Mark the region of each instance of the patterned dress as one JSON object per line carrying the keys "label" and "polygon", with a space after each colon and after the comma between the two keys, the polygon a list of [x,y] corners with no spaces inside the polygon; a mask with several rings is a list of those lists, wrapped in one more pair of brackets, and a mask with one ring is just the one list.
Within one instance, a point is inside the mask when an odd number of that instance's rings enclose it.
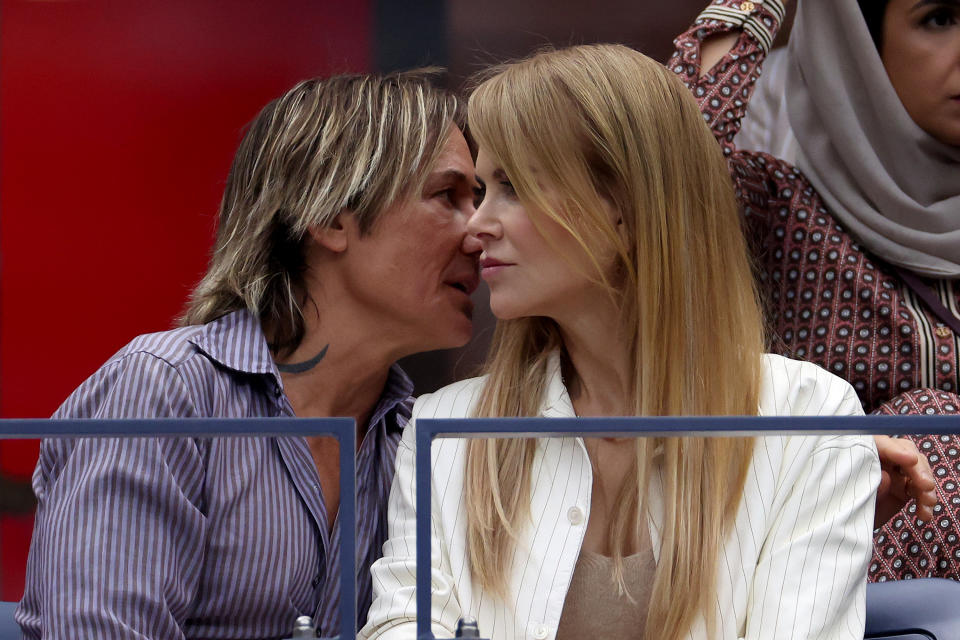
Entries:
{"label": "patterned dress", "polygon": [[[675,43],[676,50],[668,65],[693,93],[729,161],[763,293],[775,352],[811,361],[848,380],[854,386],[866,410],[879,414],[929,414],[956,413],[960,404],[958,375],[960,347],[957,337],[902,280],[891,266],[864,249],[838,224],[806,177],[795,167],[764,153],[737,150],[734,142],[762,62],[784,15],[779,0],[716,0]],[[870,581],[924,577],[942,577],[960,580],[960,544],[957,524],[960,505],[960,441],[955,437],[909,436],[927,457],[937,479],[939,500],[932,523],[916,520],[913,501],[875,533],[874,558],[869,569]],[[709,73],[700,79],[700,43],[708,36],[741,31],[737,44]],[[925,281],[948,309],[960,317],[960,281]]]}

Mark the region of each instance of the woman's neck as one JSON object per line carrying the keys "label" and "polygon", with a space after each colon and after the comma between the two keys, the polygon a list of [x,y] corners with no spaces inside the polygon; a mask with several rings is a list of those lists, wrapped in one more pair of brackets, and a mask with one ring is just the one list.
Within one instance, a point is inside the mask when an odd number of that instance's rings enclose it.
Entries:
{"label": "woman's neck", "polygon": [[565,352],[564,377],[577,416],[599,416],[630,415],[633,410],[630,389],[632,379],[630,357],[620,321],[619,312],[612,300],[604,296],[603,300],[595,304],[585,305],[567,321],[557,319],[563,341]]}

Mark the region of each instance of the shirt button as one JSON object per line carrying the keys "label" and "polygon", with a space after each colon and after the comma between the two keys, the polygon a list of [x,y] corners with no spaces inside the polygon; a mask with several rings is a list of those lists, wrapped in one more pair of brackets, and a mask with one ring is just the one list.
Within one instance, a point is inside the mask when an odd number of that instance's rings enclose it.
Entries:
{"label": "shirt button", "polygon": [[944,326],[940,326],[935,329],[935,332],[938,337],[943,338],[949,337],[951,335],[951,331],[948,327]]}
{"label": "shirt button", "polygon": [[545,625],[541,624],[536,626],[534,630],[534,637],[538,640],[542,640],[546,639],[549,635],[549,628]]}
{"label": "shirt button", "polygon": [[322,580],[322,576],[318,575],[316,575],[311,581],[311,585],[315,588],[320,584]]}
{"label": "shirt button", "polygon": [[582,524],[584,520],[584,511],[575,505],[568,510],[567,515],[568,520],[571,524],[576,525]]}
{"label": "shirt button", "polygon": [[745,1],[740,4],[740,10],[744,12],[750,13],[754,11],[756,7],[755,6],[754,2],[750,1]]}

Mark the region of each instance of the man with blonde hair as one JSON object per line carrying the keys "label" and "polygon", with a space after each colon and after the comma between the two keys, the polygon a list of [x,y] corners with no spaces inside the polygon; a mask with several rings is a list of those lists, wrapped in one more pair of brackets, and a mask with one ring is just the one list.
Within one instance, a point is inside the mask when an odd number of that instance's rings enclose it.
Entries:
{"label": "man with blonde hair", "polygon": [[[217,237],[207,273],[196,287],[179,329],[136,337],[82,384],[55,413],[56,418],[353,416],[357,423],[358,615],[362,623],[370,602],[370,564],[378,556],[387,531],[384,516],[399,435],[409,416],[412,383],[394,363],[407,354],[462,345],[471,337],[471,294],[477,285],[478,242],[465,233],[473,207],[475,177],[457,98],[432,86],[428,71],[383,76],[353,75],[304,81],[265,107],[252,123],[235,156],[222,201]],[[334,525],[340,498],[337,442],[329,438],[264,438],[92,439],[44,441],[33,482],[38,504],[24,599],[16,615],[28,638],[262,638],[287,636],[297,616],[314,615],[321,635],[336,635],[339,623],[339,528]]]}

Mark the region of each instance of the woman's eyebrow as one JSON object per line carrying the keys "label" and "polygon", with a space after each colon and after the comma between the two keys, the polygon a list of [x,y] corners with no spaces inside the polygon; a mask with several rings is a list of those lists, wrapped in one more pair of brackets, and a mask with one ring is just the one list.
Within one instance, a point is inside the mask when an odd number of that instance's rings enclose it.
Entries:
{"label": "woman's eyebrow", "polygon": [[493,175],[492,173],[494,179],[500,181],[509,181],[507,175],[503,169],[497,168],[499,169],[494,170]]}
{"label": "woman's eyebrow", "polygon": [[941,6],[960,7],[960,0],[919,0],[909,11],[914,11],[929,6]]}

